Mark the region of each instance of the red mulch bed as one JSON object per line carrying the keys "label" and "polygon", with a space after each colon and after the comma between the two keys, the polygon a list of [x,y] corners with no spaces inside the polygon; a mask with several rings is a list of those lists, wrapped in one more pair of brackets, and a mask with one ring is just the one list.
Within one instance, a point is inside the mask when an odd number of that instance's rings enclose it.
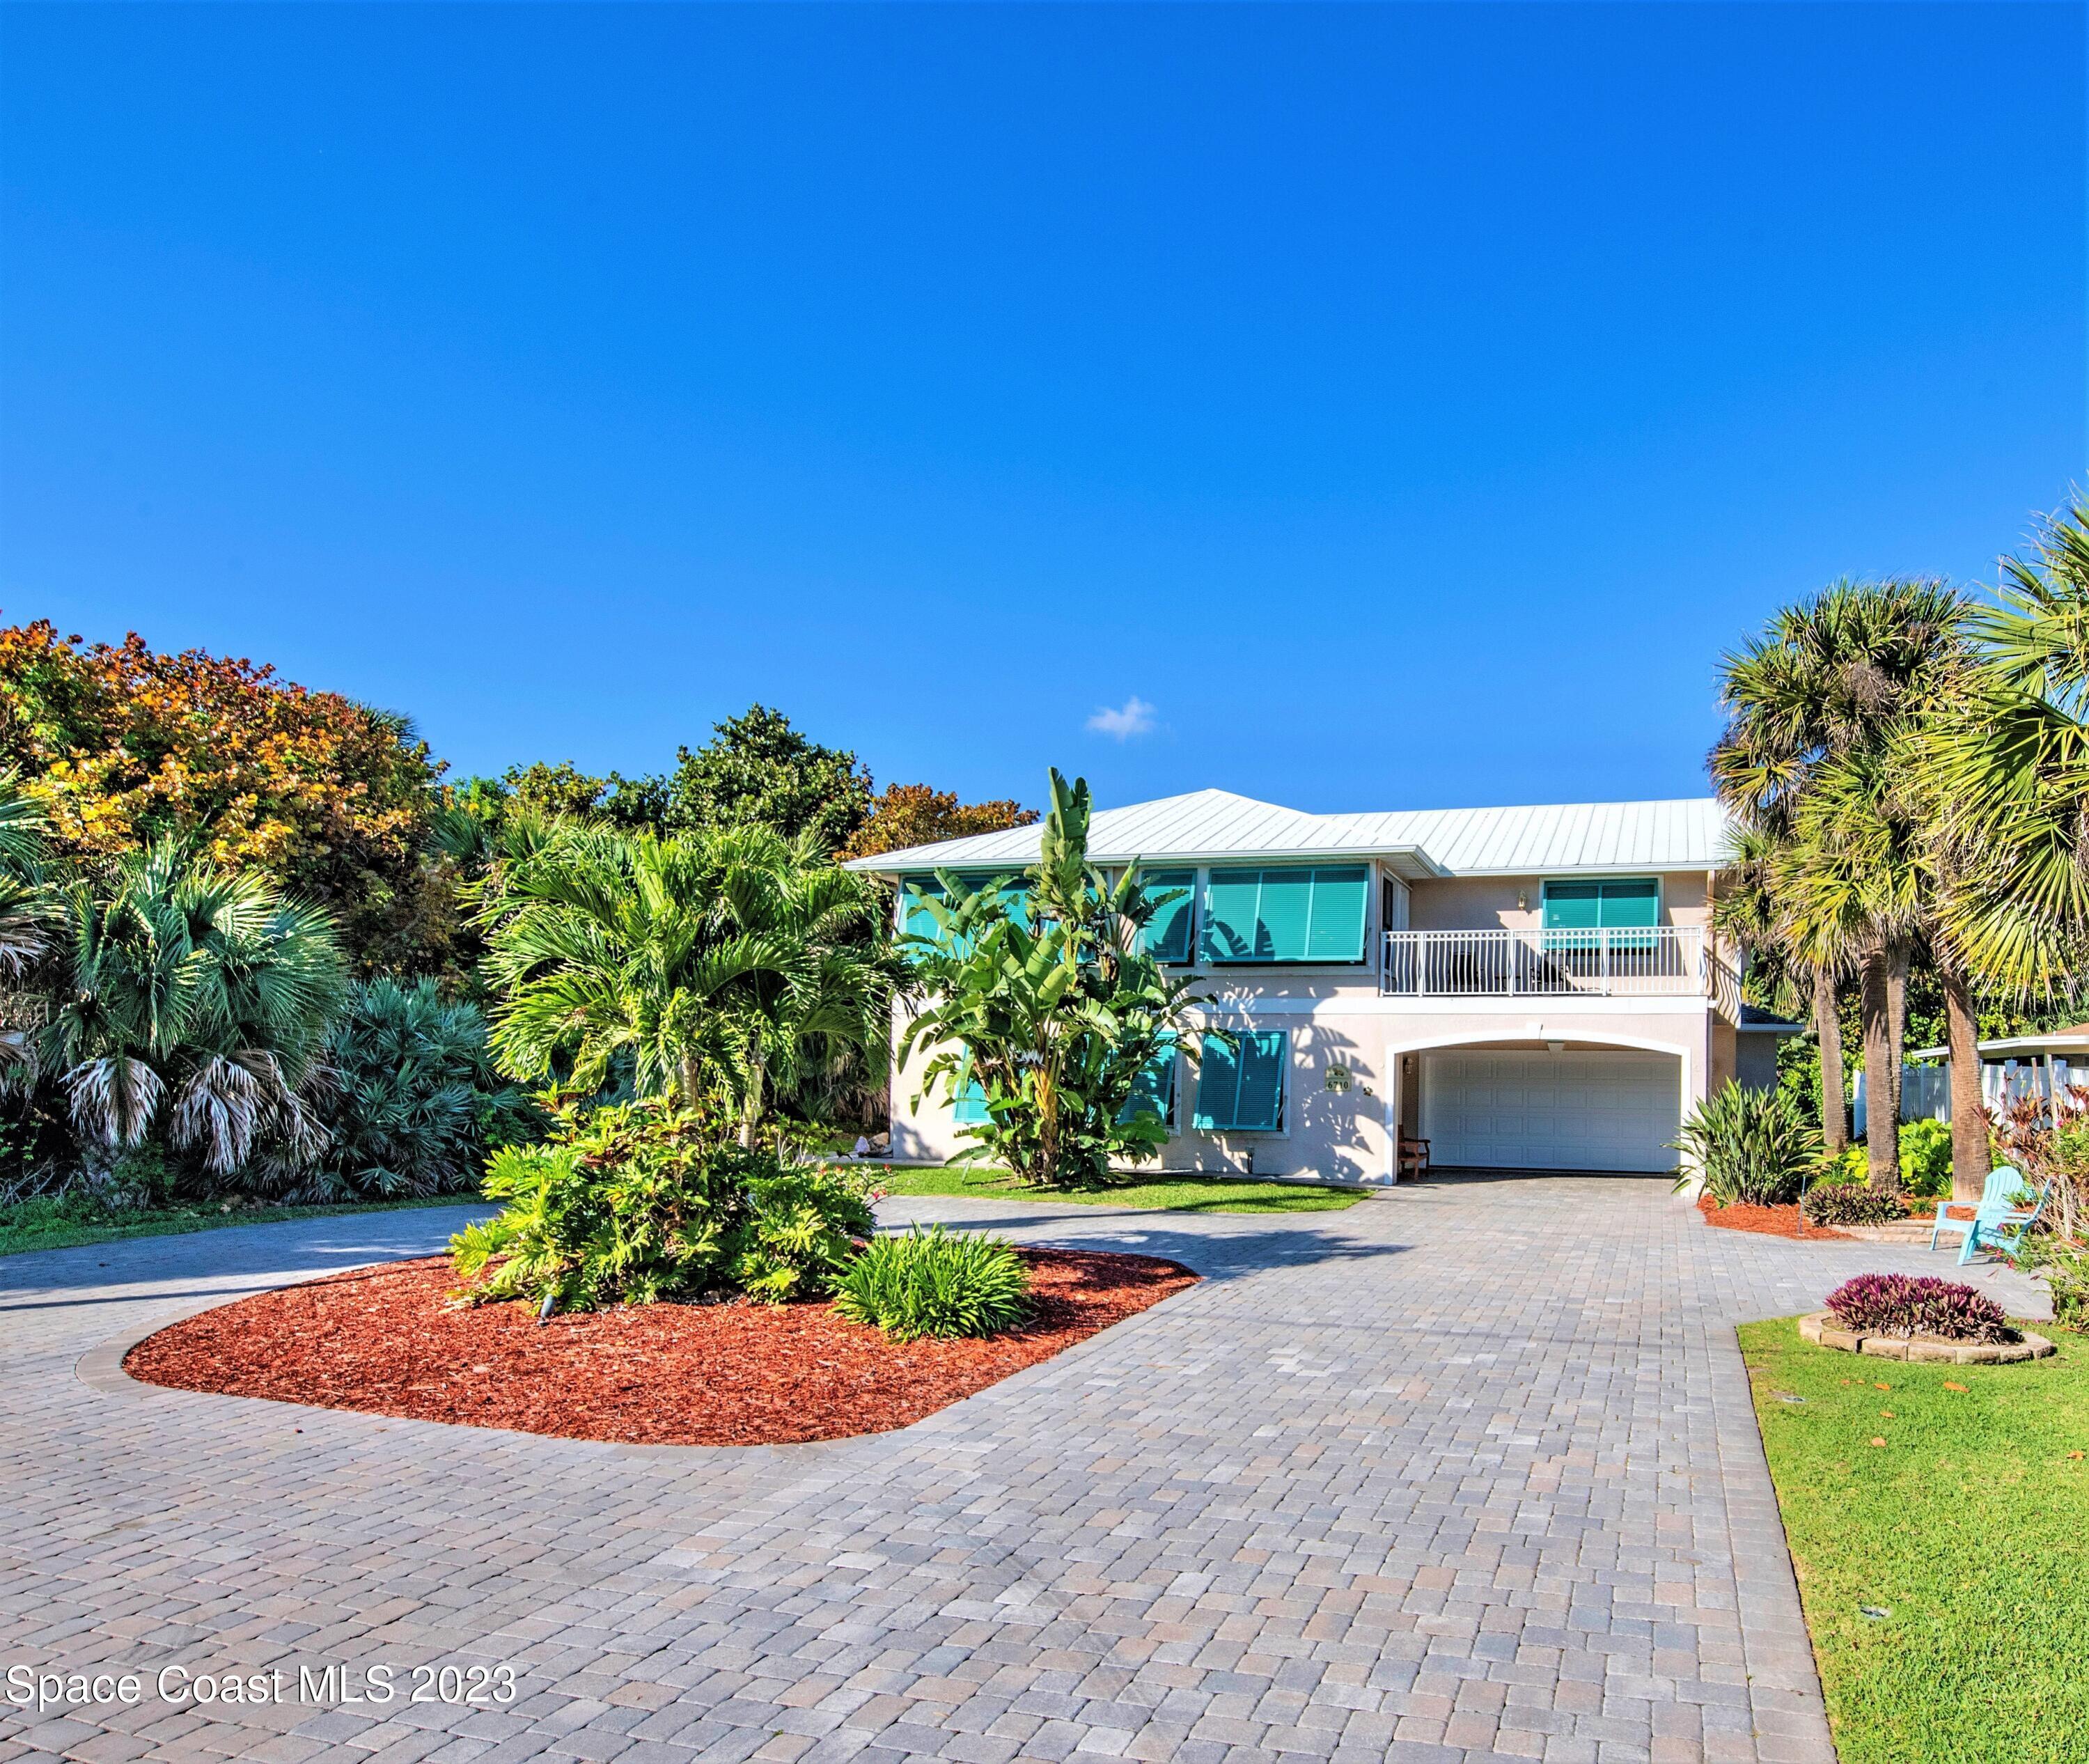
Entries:
{"label": "red mulch bed", "polygon": [[131,1350],[124,1369],[143,1382],[182,1388],[602,1441],[742,1446],[829,1440],[903,1427],[1191,1285],[1199,1277],[1175,1263],[1130,1254],[1023,1249],[1032,1269],[1033,1315],[1024,1328],[989,1339],[891,1342],[878,1329],[845,1321],[824,1301],[785,1305],[661,1303],[537,1320],[522,1303],[453,1309],[445,1301],[457,1279],[446,1257],[418,1260],[328,1277],[222,1306],[161,1330]]}
{"label": "red mulch bed", "polygon": [[[1796,1205],[1763,1206],[1735,1204],[1720,1208],[1706,1195],[1698,1196],[1698,1208],[1708,1224],[1725,1229],[1790,1238],[1799,1237],[1800,1208]],[[1905,1202],[1910,1218],[1933,1219],[1935,1201],[1910,1199]],[[1842,1238],[1848,1234],[1832,1228],[1807,1223],[1803,1234],[1805,1238]],[[1950,1217],[1970,1220],[1975,1209],[1968,1204],[1951,1207]]]}
{"label": "red mulch bed", "polygon": [[[1723,1229],[1792,1238],[1801,1237],[1801,1210],[1797,1204],[1770,1206],[1735,1204],[1719,1208],[1709,1195],[1699,1195],[1697,1205],[1707,1224]],[[1834,1229],[1806,1223],[1802,1234],[1808,1238],[1840,1238],[1845,1234]]]}

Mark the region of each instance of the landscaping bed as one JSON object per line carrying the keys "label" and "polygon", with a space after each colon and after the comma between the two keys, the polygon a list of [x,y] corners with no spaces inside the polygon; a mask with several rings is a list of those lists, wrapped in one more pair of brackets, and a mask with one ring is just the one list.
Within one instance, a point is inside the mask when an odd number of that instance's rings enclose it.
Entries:
{"label": "landscaping bed", "polygon": [[2057,1764],[2078,1759],[2089,1725],[2089,1358],[2068,1337],[2057,1356],[2032,1365],[1923,1365],[1860,1359],[1803,1342],[1795,1319],[1742,1325],[1739,1337],[1841,1764]]}
{"label": "landscaping bed", "polygon": [[1735,1202],[1720,1208],[1708,1194],[1698,1196],[1698,1209],[1708,1224],[1718,1228],[1785,1238],[1839,1238],[1845,1234],[1838,1230],[1805,1222],[1803,1231],[1800,1208],[1797,1204],[1767,1206]]}
{"label": "landscaping bed", "polygon": [[1109,1252],[1023,1249],[1032,1277],[1031,1318],[1022,1328],[991,1338],[893,1342],[876,1328],[846,1321],[827,1303],[658,1303],[555,1315],[543,1324],[520,1303],[454,1308],[447,1299],[458,1277],[444,1256],[385,1264],[258,1295],[186,1319],[136,1346],[123,1363],[132,1377],[161,1386],[575,1438],[631,1443],[739,1446],[830,1440],[904,1427],[1193,1285],[1198,1277],[1172,1261]]}
{"label": "landscaping bed", "polygon": [[[1779,1237],[1834,1239],[1900,1235],[1900,1223],[1887,1227],[1830,1227],[1806,1221],[1801,1232],[1801,1211],[1797,1204],[1765,1206],[1735,1202],[1722,1208],[1709,1195],[1698,1195],[1697,1208],[1708,1224],[1719,1228]],[[1933,1199],[1907,1200],[1905,1224],[1928,1228],[1934,1219],[1937,1201]],[[1969,1204],[1952,1206],[1950,1217],[1970,1221],[1975,1208]]]}

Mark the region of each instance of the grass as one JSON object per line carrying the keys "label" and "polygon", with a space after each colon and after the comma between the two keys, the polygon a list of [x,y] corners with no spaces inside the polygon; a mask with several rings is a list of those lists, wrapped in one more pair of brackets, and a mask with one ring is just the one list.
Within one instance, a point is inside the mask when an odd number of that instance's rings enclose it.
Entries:
{"label": "grass", "polygon": [[1368,1191],[1301,1183],[1189,1175],[1161,1175],[1095,1190],[1019,1186],[1006,1175],[949,1168],[917,1169],[892,1167],[881,1185],[893,1195],[954,1195],[1031,1202],[1097,1204],[1151,1209],[1247,1213],[1282,1213],[1340,1210],[1367,1198]]}
{"label": "grass", "polygon": [[126,1217],[121,1223],[87,1224],[32,1216],[28,1223],[16,1224],[8,1211],[0,1210],[0,1256],[32,1251],[97,1244],[157,1235],[180,1234],[219,1228],[300,1219],[346,1216],[420,1208],[470,1204],[479,1197],[466,1193],[430,1198],[332,1205],[235,1206],[228,1210],[222,1202],[199,1203],[189,1206],[153,1209]]}
{"label": "grass", "polygon": [[2089,1714],[2089,1342],[2061,1333],[2057,1358],[1994,1367],[1910,1365],[1855,1357],[1803,1342],[1792,1319],[1743,1326],[1740,1339],[1842,1764],[2056,1764],[2083,1758]]}

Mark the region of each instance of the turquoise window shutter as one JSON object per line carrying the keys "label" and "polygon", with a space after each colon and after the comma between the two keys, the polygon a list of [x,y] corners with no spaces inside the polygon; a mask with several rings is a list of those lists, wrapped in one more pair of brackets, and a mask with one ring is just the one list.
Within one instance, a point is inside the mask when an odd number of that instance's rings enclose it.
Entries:
{"label": "turquoise window shutter", "polygon": [[1246,1032],[1237,1035],[1238,1051],[1207,1037],[1203,1044],[1195,1126],[1206,1131],[1279,1131],[1283,1124],[1285,1088],[1289,1061],[1289,1037],[1285,1032]]}
{"label": "turquoise window shutter", "polygon": [[1305,949],[1306,959],[1315,962],[1353,963],[1364,959],[1367,914],[1369,874],[1364,865],[1319,868],[1314,872],[1310,926]]}
{"label": "turquoise window shutter", "polygon": [[1543,900],[1543,922],[1546,929],[1595,929],[1601,922],[1601,884],[1594,882],[1546,883]]}
{"label": "turquoise window shutter", "polygon": [[1600,923],[1606,928],[1649,928],[1658,924],[1658,883],[1651,878],[1606,882],[1601,885]]}
{"label": "turquoise window shutter", "polygon": [[1177,1048],[1172,1038],[1141,1069],[1120,1118],[1126,1121],[1142,1113],[1153,1115],[1170,1127],[1174,1123],[1177,1056]]}
{"label": "turquoise window shutter", "polygon": [[1257,959],[1258,921],[1262,875],[1260,869],[1212,869],[1205,893],[1203,947],[1207,960],[1223,962]]}
{"label": "turquoise window shutter", "polygon": [[953,1108],[954,1119],[959,1124],[976,1123],[990,1118],[983,1088],[977,1078],[967,1071],[954,1099]]}
{"label": "turquoise window shutter", "polygon": [[903,907],[901,930],[906,935],[935,936],[937,927],[924,903],[927,898],[942,899],[942,891],[940,883],[932,876],[906,878],[901,882]]}
{"label": "turquoise window shutter", "polygon": [[1231,1125],[1238,1090],[1239,1071],[1233,1049],[1210,1036],[1202,1039],[1197,1095],[1193,1124],[1200,1130],[1212,1131]]}
{"label": "turquoise window shutter", "polygon": [[1206,894],[1203,956],[1213,963],[1359,963],[1365,959],[1370,870],[1364,865],[1289,866],[1213,869]]}
{"label": "turquoise window shutter", "polygon": [[1142,946],[1147,954],[1163,963],[1185,964],[1190,959],[1195,873],[1186,869],[1146,872],[1141,879],[1149,898],[1181,890],[1180,897],[1160,908],[1142,932]]}
{"label": "turquoise window shutter", "polygon": [[1239,1062],[1241,1075],[1234,1126],[1242,1130],[1277,1131],[1282,1125],[1285,1069],[1288,1061],[1288,1036],[1282,1032],[1264,1032],[1243,1037]]}
{"label": "turquoise window shutter", "polygon": [[1314,873],[1306,869],[1268,869],[1262,872],[1259,931],[1255,947],[1256,959],[1271,961],[1298,961],[1306,959],[1312,916]]}

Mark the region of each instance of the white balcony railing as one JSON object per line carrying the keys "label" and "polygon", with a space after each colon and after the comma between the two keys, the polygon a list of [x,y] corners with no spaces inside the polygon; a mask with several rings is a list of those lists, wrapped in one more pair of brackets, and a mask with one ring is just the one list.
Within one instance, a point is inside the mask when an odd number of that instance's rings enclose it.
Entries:
{"label": "white balcony railing", "polygon": [[1705,995],[1709,985],[1701,926],[1672,925],[1638,929],[1433,931],[1386,933],[1381,992],[1407,995],[1555,996]]}

